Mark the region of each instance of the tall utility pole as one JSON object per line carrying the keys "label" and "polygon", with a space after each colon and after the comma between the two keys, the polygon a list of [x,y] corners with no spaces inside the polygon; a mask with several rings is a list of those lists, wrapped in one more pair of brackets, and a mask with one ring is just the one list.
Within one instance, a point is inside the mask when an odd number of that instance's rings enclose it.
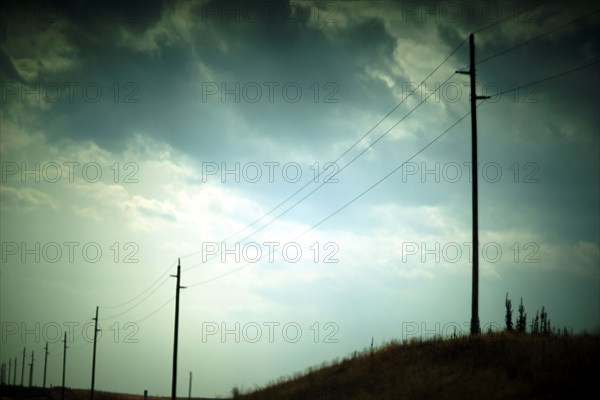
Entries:
{"label": "tall utility pole", "polygon": [[177,360],[178,338],[179,307],[179,301],[180,289],[185,288],[180,285],[181,269],[180,262],[178,258],[177,275],[170,275],[177,278],[176,285],[176,297],[175,312],[174,335],[173,365],[172,370],[172,390],[171,399],[176,400],[177,374]]}
{"label": "tall utility pole", "polygon": [[34,352],[32,349],[31,358],[31,363],[29,364],[30,368],[29,375],[29,387],[32,387],[33,370],[34,364]]}
{"label": "tall utility pole", "polygon": [[90,400],[94,399],[95,374],[96,354],[97,335],[98,329],[98,311],[99,307],[97,305],[94,321],[95,321],[94,330],[93,356],[92,365],[91,389],[90,392]]}
{"label": "tall utility pole", "polygon": [[63,360],[63,370],[62,377],[61,396],[61,400],[64,400],[65,382],[66,363],[66,359],[67,339],[67,332],[65,332],[64,335],[64,339]]}
{"label": "tall utility pole", "polygon": [[47,367],[48,349],[48,343],[46,340],[45,353],[44,364],[43,383],[43,389],[47,388],[46,387],[46,375]]}
{"label": "tall utility pole", "polygon": [[475,54],[474,35],[472,32],[469,37],[470,49],[470,68],[468,72],[464,71],[456,71],[456,73],[463,74],[468,74],[470,77],[470,98],[471,114],[472,136],[471,144],[472,164],[472,257],[473,261],[472,270],[472,297],[471,314],[470,331],[471,335],[476,335],[480,333],[480,325],[478,313],[478,295],[479,289],[478,285],[479,267],[479,251],[478,228],[478,199],[477,136],[476,100],[480,99],[486,99],[490,96],[476,96]]}
{"label": "tall utility pole", "polygon": [[189,387],[188,396],[188,400],[191,400],[192,381],[192,373],[190,370],[189,375]]}
{"label": "tall utility pole", "polygon": [[19,385],[23,386],[24,376],[25,359],[26,355],[26,348],[24,346],[23,352],[22,367],[21,380],[21,384]]}
{"label": "tall utility pole", "polygon": [[15,356],[14,370],[13,377],[13,386],[16,386],[16,382],[17,368],[17,357]]}
{"label": "tall utility pole", "polygon": [[12,372],[12,358],[9,358],[9,366],[8,375],[7,384],[10,385]]}

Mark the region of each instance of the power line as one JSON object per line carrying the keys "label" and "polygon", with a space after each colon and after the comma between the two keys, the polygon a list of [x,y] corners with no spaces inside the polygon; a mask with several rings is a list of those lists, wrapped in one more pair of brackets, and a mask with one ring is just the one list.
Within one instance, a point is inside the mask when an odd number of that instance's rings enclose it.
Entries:
{"label": "power line", "polygon": [[[173,296],[173,297],[151,312],[140,319],[136,321],[135,321],[131,323],[138,324],[139,324],[150,318],[163,309],[174,300],[175,300],[175,296]],[[118,331],[124,331],[128,329],[126,324],[120,327],[119,326]]]}
{"label": "power line", "polygon": [[465,118],[470,114],[470,111],[464,115],[425,146],[404,162],[399,166],[395,168],[383,177],[377,181],[368,188],[338,209],[303,232],[297,237],[299,237],[305,234],[319,226],[334,216],[363,196],[397,171],[402,168],[405,164],[409,162],[422,152],[433,144],[439,139],[453,128]]}
{"label": "power line", "polygon": [[[325,218],[321,220],[300,234],[297,238],[314,229],[334,216],[378,185],[419,154],[429,147],[471,113],[468,112],[448,128],[410,158],[376,182],[367,189]],[[548,81],[588,67],[600,63],[600,59],[598,61],[574,68],[530,83],[499,93],[498,95],[504,94],[521,88]],[[479,107],[480,105],[485,104],[486,100],[481,103],[477,104],[475,108]]]}
{"label": "power line", "polygon": [[[340,212],[355,201],[371,190],[396,171],[423,151],[451,129],[469,114],[467,114],[454,124],[408,160],[363,192],[325,218],[302,233],[300,236],[317,227]],[[595,61],[595,62],[578,67],[572,69],[546,78],[528,83],[496,94],[495,96],[501,95],[512,91],[560,77],[576,71],[596,64],[600,61]],[[428,95],[426,99],[421,102],[400,120],[398,121],[374,142],[370,144],[370,146],[365,149],[342,168],[342,171],[344,169],[388,133],[426,100],[430,96],[436,91],[434,91]],[[123,312],[105,319],[112,319],[124,314],[136,307],[144,301],[167,281],[167,278],[166,280],[153,290],[145,297],[142,300]],[[188,286],[192,287],[196,286],[216,280],[235,272],[245,267],[244,265],[231,271],[198,283]],[[149,318],[169,304],[174,299],[171,299],[137,322],[139,323]],[[436,69],[426,77],[417,88],[421,86],[450,56],[460,48],[464,42],[464,40]],[[122,305],[127,304],[138,298],[146,292],[168,272],[168,269],[159,279],[137,296],[125,303],[120,304]],[[405,98],[374,126],[375,127],[377,126],[405,101],[414,91]],[[374,128],[372,128],[368,133],[364,135],[345,152],[338,159],[342,157],[346,154],[371,132]],[[300,200],[301,202],[303,200],[323,185],[323,183]],[[296,202],[293,206],[287,209],[284,213],[296,206],[300,202]],[[275,220],[272,220],[258,230],[261,230]],[[290,198],[299,192],[302,188],[294,193]],[[201,264],[197,264],[187,269],[190,269]],[[283,213],[275,217],[279,218]],[[113,308],[119,306],[114,306],[106,308]],[[90,343],[85,343],[82,345],[89,344]],[[444,84],[449,80],[447,79]],[[341,172],[341,170],[335,174]],[[440,88],[444,85],[442,84]],[[307,186],[306,184],[303,188]],[[285,201],[281,203],[282,205]]]}
{"label": "power line", "polygon": [[[166,275],[175,264],[174,263],[160,275],[158,279],[145,289],[136,296],[127,301],[117,305],[111,306],[102,306],[102,308],[112,309],[114,308],[118,308],[130,303],[139,298],[143,295]],[[100,320],[111,320],[123,315],[140,305],[168,281],[168,276],[167,279],[164,279],[163,282],[152,290],[140,301],[124,311],[112,316],[100,318]]]}
{"label": "power line", "polygon": [[398,125],[410,115],[419,107],[426,102],[426,100],[443,87],[455,74],[452,74],[435,90],[427,95],[421,102],[395,123],[386,131],[379,137],[367,147],[364,149],[356,156],[351,160],[343,167],[332,176],[335,176],[341,172],[354,161],[376,144],[380,140],[390,132]]}
{"label": "power line", "polygon": [[[401,164],[369,187],[351,200],[326,217],[310,227],[294,238],[294,241],[328,220],[356,201],[382,182],[429,147],[471,113],[469,111],[439,135]],[[209,279],[193,284],[186,286],[189,288],[208,283],[234,273],[254,263],[247,263],[235,269]],[[270,255],[276,250],[272,249]]]}
{"label": "power line", "polygon": [[[516,13],[515,15],[510,15],[497,21],[473,31],[472,33],[478,33],[505,22],[510,19],[516,17]],[[541,1],[537,3],[529,6],[520,11],[522,13],[530,10],[539,6],[540,5],[547,3],[548,2],[542,1]]]}
{"label": "power line", "polygon": [[174,300],[175,300],[175,296],[174,296],[158,308],[149,314],[137,321],[136,320],[136,324],[138,324],[146,320],[152,316],[156,314],[156,313],[164,308]]}
{"label": "power line", "polygon": [[[439,90],[450,80],[453,75],[451,75],[436,89],[425,97],[418,105],[413,108],[390,128],[381,135],[373,142],[354,157],[332,176],[333,177],[339,174],[363,154],[371,148],[400,123],[404,120],[425,102],[431,96]],[[346,154],[366,137],[377,126],[395,110],[419,88],[436,71],[459,49],[466,40],[466,39],[451,52],[441,64],[437,67],[410,93],[383,118],[339,157],[335,160],[335,164]],[[327,181],[323,181],[322,183],[301,198],[289,207],[269,221],[240,240],[242,242],[251,237],[265,228],[294,208],[303,201],[309,197],[327,183]],[[275,208],[279,208],[282,204],[286,202],[311,183],[310,179],[304,186],[297,191],[285,201]],[[185,272],[205,263],[201,262],[184,269]],[[221,254],[217,253],[205,260],[208,261]],[[274,209],[269,212],[270,213],[276,209]],[[199,251],[192,254],[197,254]]]}
{"label": "power line", "polygon": [[544,82],[566,75],[579,70],[584,69],[596,64],[600,63],[600,60],[599,60],[577,67],[571,69],[551,76],[535,81],[530,82],[526,84],[491,95],[492,98],[498,96],[517,90]]}
{"label": "power line", "polygon": [[127,313],[135,308],[141,304],[160,288],[167,282],[169,281],[169,277],[166,277],[160,285],[156,287],[151,291],[143,298],[138,302],[132,306],[125,310],[117,314],[110,316],[102,318],[100,319],[103,320],[112,320]]}
{"label": "power line", "polygon": [[[461,43],[454,48],[438,66],[423,79],[421,83],[399,103],[395,106],[372,127],[339,156],[333,163],[336,163],[361,142],[365,138],[371,133],[402,104],[412,95],[445,63],[449,60],[452,55],[462,47],[466,40],[466,37]],[[222,240],[226,241],[249,228],[272,213],[290,200],[312,183],[312,180],[308,180],[305,184],[265,214],[242,229]],[[324,181],[322,184],[281,213],[271,220],[241,240],[244,241],[263,229],[291,210],[325,184]],[[108,309],[118,308],[131,303],[144,295],[166,275],[174,265],[173,264],[161,274],[157,280],[137,295],[125,302],[111,306],[101,306]],[[385,136],[390,131],[415,110],[430,96],[436,91],[427,95],[427,98],[414,108],[392,127],[356,156],[339,171],[335,175],[344,169]],[[138,302],[131,307],[115,315],[107,317],[101,318],[103,320],[110,320],[123,315],[140,305],[168,281],[166,278],[161,284],[157,286]],[[196,254],[202,250],[185,255],[183,258],[187,258]],[[203,263],[198,263],[187,268],[183,271],[187,271]],[[325,171],[318,172],[317,179]],[[155,311],[156,312],[169,303],[166,303]],[[143,319],[145,319],[153,315],[154,312],[148,316]],[[444,84],[449,80],[447,79]]]}
{"label": "power line", "polygon": [[[381,135],[371,144],[360,152],[337,172],[332,176],[336,176],[378,142],[392,130],[401,122],[406,119],[409,115],[426,102],[427,99],[440,89],[451,79],[454,74],[453,74],[445,80],[438,88],[430,93],[416,106],[390,128]],[[328,182],[324,180],[321,184],[312,190],[276,216],[276,217],[265,224],[243,239],[242,241],[247,239],[270,225],[275,221],[290,211],[318,190]],[[204,263],[199,263],[187,268],[188,270],[196,267]],[[211,257],[212,259],[221,253],[218,253]]]}
{"label": "power line", "polygon": [[[174,263],[171,265],[160,275],[158,279],[136,296],[125,302],[112,306],[101,306],[101,307],[106,309],[119,308],[123,306],[132,302],[140,297],[145,293],[165,276],[176,264]],[[159,287],[167,281],[166,279]]]}
{"label": "power line", "polygon": [[[368,131],[335,160],[337,162],[366,137],[390,115],[409,97],[459,49],[464,44],[466,38],[415,88],[412,92],[393,108]],[[600,10],[596,10],[592,12],[577,18],[542,34],[487,58],[480,60],[477,64],[487,61],[540,38],[574,23],[595,13]],[[258,232],[263,229],[282,216],[323,186],[325,181],[318,186],[291,206],[261,227],[249,235],[242,239],[242,241],[247,239]],[[226,240],[245,230],[273,212],[287,202],[310,184],[311,179],[307,183],[268,212],[241,230],[229,236]],[[336,172],[335,176],[343,170],[380,140],[404,119],[424,102],[421,102],[387,131],[356,156],[340,170]],[[496,94],[496,96],[549,80],[575,71],[597,63],[593,63],[582,67],[575,68],[557,75],[527,84]],[[484,28],[479,29],[476,32],[482,31],[507,20],[508,17]],[[203,264],[199,263],[186,268],[186,271]],[[225,276],[233,271],[229,271],[221,276]],[[215,258],[218,254],[216,254],[208,259]],[[189,256],[199,253],[195,252],[188,255]],[[324,172],[320,171],[318,177]],[[334,215],[330,215],[327,219],[331,218]],[[211,278],[207,281],[215,280]],[[526,9],[532,8],[533,6]],[[444,84],[448,81],[447,79]]]}
{"label": "power line", "polygon": [[[433,144],[470,114],[470,110],[453,124],[407,160],[384,176],[358,195],[330,214],[294,238],[297,239],[312,230],[316,228],[346,208],[378,185]],[[591,66],[600,63],[600,60],[581,66],[538,80],[505,91],[497,94],[496,96],[536,84],[548,81]],[[186,286],[190,288],[212,282],[237,272],[255,263],[248,263],[229,271],[211,278]],[[476,108],[486,103],[486,99],[483,102],[476,105]],[[272,254],[275,250],[274,249],[268,254]],[[264,254],[258,261],[263,258]]]}
{"label": "power line", "polygon": [[[454,53],[460,49],[467,39],[465,38],[460,44],[456,46],[452,52],[425,78],[421,82],[417,87],[397,104],[374,125],[339,156],[336,159],[333,163],[336,163],[355,147],[365,138],[371,133],[388,117],[403,104],[405,100],[415,93],[442,65],[447,62]],[[221,241],[226,241],[249,228],[272,213],[290,200],[312,183],[313,179],[307,181],[304,185],[294,192],[281,202],[269,211],[245,227],[224,239]],[[258,232],[285,213],[285,212],[276,217],[265,225],[242,239],[239,241],[244,241]],[[197,254],[203,250],[198,250],[181,258],[186,258]],[[184,272],[193,268],[201,264],[196,264],[184,269]],[[318,173],[315,179],[319,178],[324,172],[324,170]],[[215,254],[214,256],[209,258],[210,259],[220,254]],[[306,195],[301,201],[307,197]],[[299,203],[295,203],[293,207]],[[314,191],[309,194],[310,196]],[[319,188],[323,185],[321,184]]]}
{"label": "power line", "polygon": [[554,28],[539,35],[518,44],[504,50],[491,56],[482,59],[475,63],[478,65],[505,54],[511,51],[521,47],[532,42],[552,33],[564,28],[574,23],[584,19],[600,11],[600,8],[577,18],[564,24]]}

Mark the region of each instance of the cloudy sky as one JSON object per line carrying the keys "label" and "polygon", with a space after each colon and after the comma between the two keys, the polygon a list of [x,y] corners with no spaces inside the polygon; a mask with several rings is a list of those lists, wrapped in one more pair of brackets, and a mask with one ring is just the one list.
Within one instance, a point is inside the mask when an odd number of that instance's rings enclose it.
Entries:
{"label": "cloudy sky", "polygon": [[469,67],[469,33],[475,32],[478,95],[501,93],[477,107],[479,160],[480,318],[482,327],[502,328],[506,292],[516,305],[522,297],[529,318],[544,305],[554,326],[592,330],[600,324],[599,151],[599,14],[592,2],[489,2],[335,1],[247,2],[181,1],[8,3],[0,20],[1,122],[1,362],[18,359],[18,383],[23,349],[35,352],[34,384],[42,385],[43,346],[49,340],[48,383],[61,385],[63,333],[68,333],[66,385],[89,388],[94,312],[98,305],[101,336],[98,344],[96,389],[169,396],[171,388],[175,279],[177,260],[182,260],[178,394],[187,396],[188,374],[193,373],[193,396],[227,395],[233,386],[249,389],[350,353],[394,339],[468,333],[471,295],[471,167],[468,75],[454,74]]}

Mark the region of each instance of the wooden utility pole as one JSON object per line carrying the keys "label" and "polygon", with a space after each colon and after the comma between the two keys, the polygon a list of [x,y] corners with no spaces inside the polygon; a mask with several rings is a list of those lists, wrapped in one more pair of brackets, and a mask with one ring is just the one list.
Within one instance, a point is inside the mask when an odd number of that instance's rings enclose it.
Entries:
{"label": "wooden utility pole", "polygon": [[31,387],[33,382],[33,350],[31,350],[31,363],[29,363],[29,387]]}
{"label": "wooden utility pole", "polygon": [[30,368],[29,373],[29,387],[32,387],[33,370],[34,364],[34,352],[32,349],[31,358],[31,363],[29,364]]}
{"label": "wooden utility pole", "polygon": [[470,331],[471,335],[476,335],[480,333],[480,325],[478,313],[478,298],[479,288],[478,284],[479,268],[479,251],[478,228],[478,172],[477,149],[477,132],[476,101],[479,99],[486,99],[490,96],[476,96],[476,87],[475,56],[474,34],[472,32],[469,37],[470,49],[470,67],[468,72],[464,71],[456,71],[456,73],[463,74],[468,74],[470,77],[470,98],[471,114],[472,136],[471,144],[472,166],[472,256],[473,260],[472,271],[472,297],[471,314]]}
{"label": "wooden utility pole", "polygon": [[94,399],[95,374],[96,354],[97,337],[98,327],[98,311],[99,307],[97,305],[96,309],[94,321],[95,321],[94,328],[94,336],[93,351],[92,370],[91,385],[90,396],[90,400]]}
{"label": "wooden utility pole", "polygon": [[25,346],[23,350],[22,367],[21,380],[21,384],[19,385],[23,386],[24,376],[25,359],[26,355],[26,349]]}
{"label": "wooden utility pole", "polygon": [[43,389],[47,388],[46,387],[46,375],[47,367],[48,349],[48,343],[46,340],[45,353],[44,363],[43,382]]}
{"label": "wooden utility pole", "polygon": [[64,339],[63,360],[63,368],[62,379],[61,396],[61,400],[64,400],[65,384],[66,361],[67,338],[67,332],[65,332],[64,335]]}
{"label": "wooden utility pole", "polygon": [[192,373],[190,370],[189,375],[189,385],[188,396],[188,400],[191,400],[192,381]]}
{"label": "wooden utility pole", "polygon": [[176,277],[176,297],[175,312],[174,335],[173,365],[172,370],[172,390],[171,399],[176,400],[177,374],[177,360],[178,338],[179,307],[179,301],[180,289],[185,288],[180,285],[181,269],[180,263],[180,259],[178,259],[177,271],[177,275],[171,275],[171,277]]}

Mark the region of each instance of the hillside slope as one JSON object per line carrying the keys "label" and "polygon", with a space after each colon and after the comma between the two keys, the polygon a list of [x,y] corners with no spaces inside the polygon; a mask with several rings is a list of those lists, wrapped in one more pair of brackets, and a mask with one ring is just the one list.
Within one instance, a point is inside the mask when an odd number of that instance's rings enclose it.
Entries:
{"label": "hillside slope", "polygon": [[403,344],[391,343],[372,353],[364,352],[336,363],[250,393],[243,394],[235,397],[246,400],[285,400],[308,399],[313,400],[416,399],[535,399],[595,398],[598,393],[596,381],[597,373],[600,369],[600,342],[598,336],[548,337],[526,335],[520,336],[508,334],[487,334],[474,339],[466,337],[447,340],[415,341]]}

